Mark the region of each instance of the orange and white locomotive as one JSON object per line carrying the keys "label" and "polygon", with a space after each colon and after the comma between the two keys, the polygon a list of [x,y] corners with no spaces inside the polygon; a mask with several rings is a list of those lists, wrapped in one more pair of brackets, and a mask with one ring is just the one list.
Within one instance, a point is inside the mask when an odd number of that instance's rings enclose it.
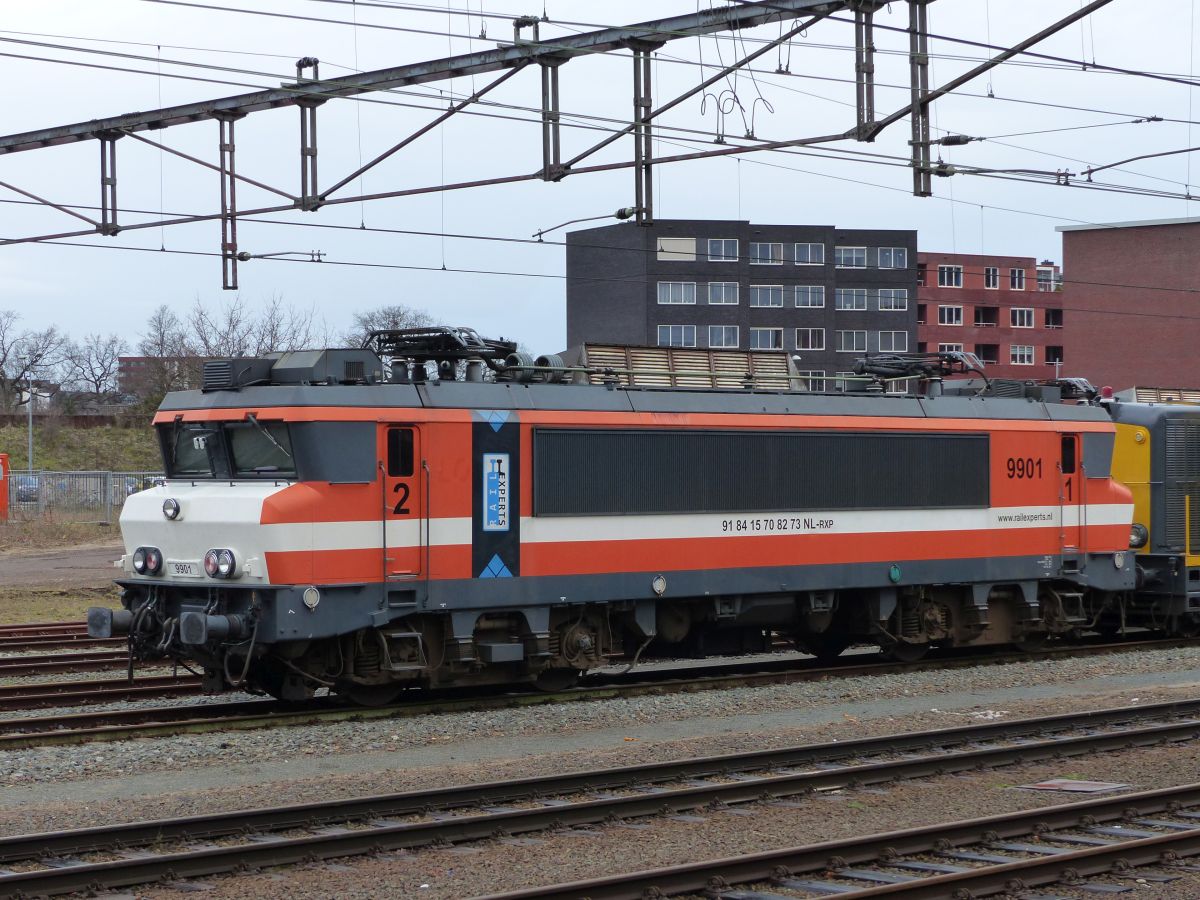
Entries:
{"label": "orange and white locomotive", "polygon": [[[782,633],[817,655],[834,655],[853,642],[874,642],[901,659],[915,657],[931,646],[1039,642],[1049,635],[1081,630],[1134,584],[1130,492],[1110,477],[1115,429],[1104,409],[1059,403],[1059,387],[1023,385],[1009,398],[988,389],[900,396],[868,391],[828,394],[744,386],[729,389],[637,388],[622,370],[567,369],[557,357],[534,361],[462,328],[379,333],[366,349],[313,351],[207,363],[204,390],[168,394],[155,418],[167,473],[165,483],[128,499],[121,518],[123,610],[91,610],[93,634],[127,633],[139,658],[169,657],[202,668],[212,691],[242,684],[290,699],[324,686],[363,702],[385,702],[407,686],[529,681],[557,686],[614,657],[745,652]],[[949,356],[923,363],[933,375],[956,362]]]}

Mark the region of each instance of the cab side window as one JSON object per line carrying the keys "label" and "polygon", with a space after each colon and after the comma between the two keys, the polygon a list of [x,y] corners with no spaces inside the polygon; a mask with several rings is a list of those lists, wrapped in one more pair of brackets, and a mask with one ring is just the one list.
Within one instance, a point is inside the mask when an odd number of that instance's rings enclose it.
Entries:
{"label": "cab side window", "polygon": [[1077,438],[1073,435],[1063,435],[1061,439],[1061,470],[1063,474],[1073,474],[1076,470],[1076,456]]}
{"label": "cab side window", "polygon": [[389,476],[396,477],[407,477],[413,475],[414,469],[414,448],[413,432],[412,428],[393,428],[388,430],[387,443],[387,471]]}

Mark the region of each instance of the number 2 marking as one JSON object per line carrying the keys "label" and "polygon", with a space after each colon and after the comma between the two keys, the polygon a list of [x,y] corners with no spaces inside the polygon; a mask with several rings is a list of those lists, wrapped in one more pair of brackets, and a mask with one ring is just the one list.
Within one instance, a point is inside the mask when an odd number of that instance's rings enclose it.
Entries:
{"label": "number 2 marking", "polygon": [[409,500],[410,490],[408,484],[403,482],[397,482],[393,488],[393,493],[399,493],[400,495],[392,511],[394,515],[408,515],[410,511],[405,504]]}

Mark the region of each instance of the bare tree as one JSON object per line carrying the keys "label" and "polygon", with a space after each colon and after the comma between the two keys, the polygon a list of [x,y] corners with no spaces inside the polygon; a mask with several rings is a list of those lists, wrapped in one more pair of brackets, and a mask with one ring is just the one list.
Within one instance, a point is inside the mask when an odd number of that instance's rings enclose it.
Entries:
{"label": "bare tree", "polygon": [[424,311],[398,304],[393,304],[355,313],[353,317],[353,327],[342,335],[342,339],[346,346],[355,347],[362,346],[372,331],[379,330],[421,327],[434,324],[433,318]]}
{"label": "bare tree", "polygon": [[146,322],[146,327],[137,346],[138,353],[144,358],[139,361],[140,372],[133,385],[133,392],[150,406],[156,405],[167,392],[178,389],[190,383],[193,377],[194,364],[183,323],[171,308],[164,304],[158,307]]}
{"label": "bare tree", "polygon": [[258,356],[273,352],[284,352],[313,346],[316,333],[313,309],[305,311],[285,305],[280,295],[274,295],[253,321],[249,330],[249,349],[252,354]]}
{"label": "bare tree", "polygon": [[188,337],[192,355],[207,358],[232,357],[246,355],[251,348],[251,335],[254,325],[253,319],[240,295],[227,304],[222,304],[215,309],[208,309],[197,296],[188,317],[189,332]]}
{"label": "bare tree", "polygon": [[21,405],[27,400],[15,396],[17,386],[31,377],[45,381],[54,380],[58,374],[57,370],[62,362],[65,337],[54,325],[42,330],[17,331],[18,313],[10,310],[0,310],[0,397],[6,406]]}
{"label": "bare tree", "polygon": [[68,342],[64,366],[68,380],[86,391],[98,402],[113,396],[118,390],[117,376],[120,356],[126,352],[127,346],[124,340],[116,333],[103,336],[98,333],[87,335],[81,342]]}

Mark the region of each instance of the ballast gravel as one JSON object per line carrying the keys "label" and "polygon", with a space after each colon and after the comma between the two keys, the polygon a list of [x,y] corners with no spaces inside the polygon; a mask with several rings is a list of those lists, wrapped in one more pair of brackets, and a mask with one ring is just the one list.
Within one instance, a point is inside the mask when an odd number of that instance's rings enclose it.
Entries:
{"label": "ballast gravel", "polygon": [[[339,758],[379,757],[366,767],[387,766],[389,753],[406,750],[404,763],[420,765],[471,759],[472,745],[482,741],[501,742],[517,755],[537,746],[537,736],[548,735],[555,750],[572,749],[562,736],[599,734],[599,744],[623,743],[618,735],[641,741],[687,737],[695,719],[708,720],[708,732],[741,731],[754,726],[776,732],[798,725],[836,721],[847,715],[873,718],[908,710],[902,721],[931,711],[937,728],[963,721],[961,715],[945,710],[938,696],[994,700],[1055,700],[1064,685],[1074,685],[1074,693],[1144,686],[1143,694],[1173,682],[1200,683],[1200,646],[1088,657],[1042,660],[959,669],[832,679],[824,681],[554,704],[545,706],[421,715],[409,718],[330,722],[248,731],[225,731],[126,741],[57,746],[0,752],[0,785],[11,786],[178,771],[195,774],[200,769],[235,769],[241,763],[271,761],[271,778],[319,774],[317,768],[303,761],[319,761],[320,770],[336,772]],[[122,704],[124,708],[168,704],[160,700]],[[578,748],[589,744],[585,737],[574,742]]]}

